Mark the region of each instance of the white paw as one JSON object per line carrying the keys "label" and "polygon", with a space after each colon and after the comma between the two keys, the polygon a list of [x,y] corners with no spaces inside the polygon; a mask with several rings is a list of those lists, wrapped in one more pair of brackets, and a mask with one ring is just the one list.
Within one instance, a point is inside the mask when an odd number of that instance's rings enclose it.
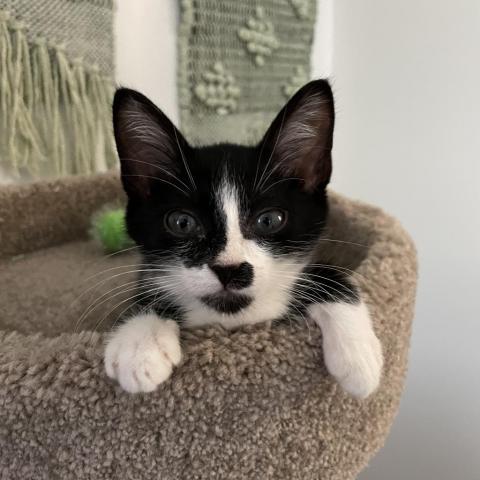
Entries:
{"label": "white paw", "polygon": [[155,390],[157,386],[169,378],[175,365],[179,364],[181,360],[181,351],[179,339],[179,328],[177,322],[162,319],[154,313],[136,315],[111,333],[106,345],[104,359],[106,372],[109,377],[117,380],[123,389],[131,393],[148,392]]}
{"label": "white paw", "polygon": [[367,397],[376,390],[380,382],[383,364],[383,358],[381,345],[373,330],[368,310],[365,304],[328,303],[316,306],[314,317],[322,329],[324,357],[326,366],[331,375],[335,377],[343,389],[353,396],[362,399]]}
{"label": "white paw", "polygon": [[336,379],[344,390],[353,396],[362,399],[367,397],[376,390],[380,382],[383,361],[380,343],[376,336],[373,333],[366,338],[341,342],[324,342],[324,356],[326,365],[328,370]]}

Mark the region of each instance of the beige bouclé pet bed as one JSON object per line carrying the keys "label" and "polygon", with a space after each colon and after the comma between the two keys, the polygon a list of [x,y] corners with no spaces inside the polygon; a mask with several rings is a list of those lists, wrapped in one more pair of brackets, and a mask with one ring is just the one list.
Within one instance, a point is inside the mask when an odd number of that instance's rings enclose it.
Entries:
{"label": "beige boucl\u00e9 pet bed", "polygon": [[[384,347],[385,367],[380,389],[365,402],[348,397],[328,374],[322,360],[320,331],[312,325],[260,325],[234,331],[211,328],[190,331],[183,334],[184,360],[171,379],[152,394],[129,395],[105,376],[102,362],[103,332],[123,310],[122,295],[102,295],[108,292],[122,293],[121,285],[134,278],[127,273],[137,258],[131,252],[103,258],[97,244],[86,239],[91,214],[103,204],[122,198],[118,177],[110,174],[88,178],[76,178],[0,188],[0,478],[24,480],[33,479],[273,479],[278,480],[353,479],[384,442],[396,412],[403,387],[416,286],[416,256],[412,241],[395,219],[372,207],[331,193],[332,211],[329,238],[341,240],[328,254],[337,264],[356,269],[355,275],[373,315],[374,327]],[[112,279],[112,273],[123,273]]]}

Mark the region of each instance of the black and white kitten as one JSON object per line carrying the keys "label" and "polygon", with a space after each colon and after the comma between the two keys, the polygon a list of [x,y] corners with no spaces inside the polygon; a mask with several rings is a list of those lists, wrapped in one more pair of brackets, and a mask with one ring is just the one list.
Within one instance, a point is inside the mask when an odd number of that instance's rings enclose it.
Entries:
{"label": "black and white kitten", "polygon": [[375,335],[367,308],[354,285],[344,274],[327,265],[315,264],[313,253],[320,239],[328,211],[326,189],[331,173],[331,154],[334,123],[334,101],[328,81],[318,80],[309,83],[296,93],[277,116],[257,147],[223,144],[193,148],[163,113],[142,94],[123,88],[116,92],[113,108],[114,130],[121,166],[122,180],[128,199],[126,219],[129,233],[143,252],[143,274],[139,282],[145,309],[125,322],[111,333],[105,352],[106,373],[129,392],[150,392],[169,377],[181,358],[179,327],[193,327],[217,323],[229,328],[293,316],[308,316],[322,329],[325,364],[329,371],[347,392],[363,399],[378,387],[383,362],[380,343]]}

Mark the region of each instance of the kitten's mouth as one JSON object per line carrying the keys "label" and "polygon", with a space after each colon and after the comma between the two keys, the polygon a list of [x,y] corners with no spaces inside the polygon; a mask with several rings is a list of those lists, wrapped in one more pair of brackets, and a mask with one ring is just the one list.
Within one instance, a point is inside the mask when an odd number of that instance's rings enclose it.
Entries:
{"label": "kitten's mouth", "polygon": [[228,291],[222,291],[217,293],[203,296],[200,299],[204,304],[213,309],[222,313],[234,314],[250,305],[252,301],[252,297],[243,294],[235,293]]}

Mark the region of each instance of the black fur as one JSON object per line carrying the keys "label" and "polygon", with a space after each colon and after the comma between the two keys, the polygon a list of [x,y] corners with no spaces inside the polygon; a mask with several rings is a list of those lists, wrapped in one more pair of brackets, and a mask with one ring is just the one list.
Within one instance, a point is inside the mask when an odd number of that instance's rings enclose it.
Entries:
{"label": "black fur", "polygon": [[227,292],[222,292],[219,294],[211,295],[207,295],[202,297],[202,301],[209,307],[218,311],[222,313],[230,314],[234,314],[247,307],[252,302],[252,298],[249,296],[241,294],[234,294]]}
{"label": "black fur", "polygon": [[[279,114],[259,145],[252,147],[224,144],[193,148],[162,112],[138,92],[122,88],[116,92],[113,108],[115,138],[121,162],[122,180],[129,198],[126,216],[128,232],[140,247],[145,257],[145,262],[154,265],[175,259],[190,268],[208,264],[226,288],[237,289],[250,285],[255,274],[250,264],[244,264],[227,268],[215,267],[215,259],[225,246],[227,238],[224,214],[218,207],[215,197],[226,174],[241,196],[241,229],[244,237],[265,245],[276,256],[290,255],[305,258],[310,254],[322,233],[328,213],[326,188],[331,174],[331,151],[334,119],[333,98],[328,82],[320,80],[309,83],[296,94]],[[317,284],[297,285],[305,294],[301,302],[303,307],[311,301],[325,302],[339,300],[354,302],[358,299],[356,289],[343,274],[332,268],[308,267],[309,277]],[[319,100],[319,117],[305,115],[305,122],[317,122],[306,126],[317,132],[317,136],[295,146],[296,157],[291,157],[290,146],[284,142],[284,131],[304,113],[312,99]],[[163,219],[174,209],[189,212],[197,218],[202,227],[202,233],[194,238],[184,238],[173,235]],[[268,207],[287,212],[286,227],[268,237],[259,236],[254,229],[253,219]],[[250,304],[249,296],[227,293],[202,299],[205,304],[223,313],[235,313]],[[181,320],[182,312],[178,306],[159,302],[154,306],[160,315],[165,313]]]}
{"label": "black fur", "polygon": [[254,274],[253,268],[251,264],[247,262],[243,262],[238,265],[229,265],[225,266],[216,264],[210,265],[211,270],[215,273],[222,284],[225,288],[236,289],[240,289],[245,288],[251,285],[253,280]]}

